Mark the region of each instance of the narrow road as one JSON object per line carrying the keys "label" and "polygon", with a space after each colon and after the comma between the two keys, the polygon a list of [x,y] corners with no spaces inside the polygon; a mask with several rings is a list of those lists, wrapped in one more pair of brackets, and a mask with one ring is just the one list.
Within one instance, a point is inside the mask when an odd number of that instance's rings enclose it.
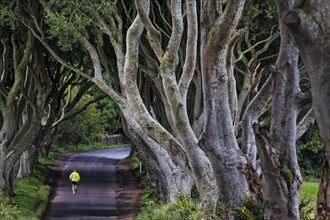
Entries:
{"label": "narrow road", "polygon": [[[124,165],[115,165],[119,160],[128,156],[130,151],[130,147],[122,147],[124,148],[109,149],[62,155],[58,160],[58,165],[54,170],[53,181],[53,191],[48,204],[48,207],[42,219],[45,220],[81,220],[86,219],[90,220],[113,219],[118,219],[123,220],[133,216],[139,211],[139,206],[138,201],[142,191],[138,186],[137,178],[132,173],[128,164]],[[71,185],[69,176],[74,168],[79,172],[81,179],[78,185],[78,192],[72,195]]]}

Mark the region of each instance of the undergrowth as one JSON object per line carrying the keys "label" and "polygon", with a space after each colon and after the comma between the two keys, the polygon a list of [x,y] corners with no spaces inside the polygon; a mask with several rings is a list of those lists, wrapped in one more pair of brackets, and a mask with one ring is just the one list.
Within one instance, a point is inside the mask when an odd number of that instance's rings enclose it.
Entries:
{"label": "undergrowth", "polygon": [[160,205],[152,200],[150,200],[144,204],[142,210],[139,214],[135,219],[138,220],[187,220],[185,219],[194,220],[200,220],[202,216],[196,204],[192,201],[190,197],[185,195],[178,195],[178,200],[176,202]]}

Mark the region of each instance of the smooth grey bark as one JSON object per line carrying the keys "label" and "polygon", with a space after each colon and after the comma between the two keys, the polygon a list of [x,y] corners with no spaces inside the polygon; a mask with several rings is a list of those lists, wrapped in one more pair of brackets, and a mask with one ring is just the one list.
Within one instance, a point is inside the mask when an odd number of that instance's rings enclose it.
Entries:
{"label": "smooth grey bark", "polygon": [[[228,43],[227,50],[226,65],[228,76],[228,83],[229,97],[229,101],[231,112],[231,116],[232,116],[235,127],[239,120],[240,111],[240,107],[238,103],[237,93],[236,89],[237,89],[235,76],[234,73],[234,67],[233,63],[234,59],[234,48],[238,40],[246,33],[247,29],[245,28],[237,31],[230,39]],[[247,92],[249,91],[248,87],[243,87],[242,91],[246,90]],[[240,93],[243,94],[243,92]],[[244,77],[247,78],[249,77]]]}
{"label": "smooth grey bark", "polygon": [[[146,109],[143,116],[148,116],[145,118],[136,118],[140,120],[140,125],[137,121],[132,113],[135,109],[129,107],[127,98],[116,91],[109,85],[105,81],[102,74],[103,68],[98,52],[94,46],[84,38],[80,39],[82,44],[88,52],[93,63],[94,76],[91,76],[77,68],[71,65],[63,59],[48,45],[43,33],[39,33],[35,32],[35,29],[29,26],[30,29],[40,41],[60,63],[96,84],[101,90],[115,100],[120,108],[130,127],[137,129],[145,128],[151,126],[156,125],[158,131],[143,132],[138,132],[141,136],[145,138],[146,143],[152,145],[149,141],[148,138],[153,141],[156,140],[156,144],[161,143],[162,147],[164,147],[171,156],[175,164],[184,170],[184,175],[172,175],[168,178],[186,178],[188,183],[190,178],[189,169],[187,166],[187,160],[185,155],[181,148],[180,143],[178,143],[172,135],[159,125],[159,123],[150,115]],[[125,66],[124,61],[129,63],[124,56],[125,55],[120,35],[114,36],[111,28],[115,27],[116,22],[118,22],[118,26],[121,26],[121,20],[115,16],[118,20],[114,23],[112,18],[107,18],[111,20],[109,23],[104,23],[104,20],[99,20],[102,18],[97,18],[99,22],[101,30],[109,36],[110,41],[113,45],[117,61],[117,66],[122,67],[117,69],[118,73],[120,86],[125,89],[125,84],[122,84],[124,80],[124,71],[123,67]],[[139,95],[139,89],[130,94],[132,96]],[[41,30],[38,23],[35,23],[36,29]],[[180,188],[186,189],[188,187],[184,186],[178,186],[178,190]],[[143,105],[143,101],[138,103]],[[175,195],[170,195],[172,199]],[[133,77],[133,81],[137,79]],[[179,180],[177,184],[181,184]],[[44,5],[46,3],[42,1]],[[170,181],[176,181],[175,179]]]}
{"label": "smooth grey bark", "polygon": [[[185,192],[190,193],[191,187],[191,178],[189,174],[188,169],[184,164],[184,156],[176,161],[180,161],[179,166],[172,162],[167,152],[160,148],[159,143],[156,142],[148,136],[159,138],[159,133],[152,132],[145,134],[141,128],[141,124],[149,123],[159,124],[151,117],[146,109],[139,109],[139,107],[144,105],[139,95],[139,91],[136,86],[136,68],[134,67],[137,63],[134,57],[139,53],[135,54],[139,37],[133,35],[139,33],[139,23],[137,18],[128,32],[128,43],[124,69],[124,83],[123,87],[126,93],[128,106],[122,98],[118,97],[114,97],[117,102],[129,126],[133,128],[148,145],[153,151],[157,160],[159,167],[162,171],[166,179],[162,186],[171,186],[172,188],[168,190],[166,198],[170,201],[174,201],[176,194],[182,190]],[[95,78],[100,77],[94,80],[98,86],[109,95],[114,95],[114,93],[109,93],[110,88],[100,81],[95,81],[101,78],[99,74],[101,70],[101,66],[97,55],[90,44],[86,40],[84,43],[86,48],[89,52],[94,62]],[[180,157],[178,149],[172,148],[170,151]],[[166,132],[164,137],[171,135]],[[157,129],[162,129],[159,125]],[[168,142],[172,145],[174,142]],[[134,109],[138,107],[136,112]],[[140,106],[136,106],[137,103]]]}
{"label": "smooth grey bark", "polygon": [[308,1],[295,1],[294,8],[286,7],[286,1],[278,1],[278,6],[283,8],[284,13],[281,16],[281,20],[283,21],[297,45],[300,51],[302,59],[305,65],[311,84],[313,106],[321,137],[325,145],[325,161],[319,189],[317,205],[317,219],[325,219],[329,218],[330,212],[330,145],[330,73],[330,37],[330,2],[326,0],[312,0]]}
{"label": "smooth grey bark", "polygon": [[[204,86],[204,121],[205,119],[204,129],[199,144],[203,146],[212,165],[220,192],[220,200],[227,211],[230,211],[230,207],[235,206],[239,206],[244,200],[244,194],[248,194],[247,182],[245,178],[244,171],[246,161],[242,156],[236,140],[228,100],[227,79],[225,66],[220,67],[218,61],[222,60],[224,63],[225,51],[222,51],[222,54],[218,55],[213,53],[212,49],[204,46],[205,54],[203,55],[203,59],[209,59],[203,65],[205,69],[203,82]],[[227,218],[229,218],[233,213],[227,212]]]}
{"label": "smooth grey bark", "polygon": [[299,98],[301,94],[299,83],[300,74],[298,68],[298,57],[299,53],[297,48],[294,43],[290,40],[288,34],[280,22],[281,34],[281,43],[279,55],[276,64],[276,72],[273,73],[274,78],[272,102],[272,111],[270,132],[269,137],[256,128],[258,153],[261,161],[262,175],[262,187],[263,199],[265,210],[266,219],[299,219],[299,190],[301,182],[301,176],[297,160],[296,149],[296,125],[299,103]]}
{"label": "smooth grey bark", "polygon": [[258,93],[251,101],[245,111],[243,115],[242,130],[242,145],[241,149],[244,155],[246,155],[247,161],[256,170],[257,151],[255,137],[252,127],[253,124],[258,122],[258,119],[260,115],[262,110],[266,105],[269,102],[271,95],[273,78],[271,74],[265,83]]}
{"label": "smooth grey bark", "polygon": [[175,164],[169,154],[158,144],[146,135],[143,132],[136,122],[133,124],[133,117],[127,117],[131,120],[129,123],[130,125],[135,124],[136,126],[133,130],[133,126],[129,130],[127,120],[123,123],[125,132],[128,136],[131,141],[137,148],[137,155],[141,160],[146,169],[149,179],[154,187],[157,193],[156,194],[160,200],[165,203],[169,202],[173,202],[177,200],[177,195],[181,194],[190,195],[191,193],[191,189],[194,183],[192,176],[190,171],[183,169],[179,166]]}
{"label": "smooth grey bark", "polygon": [[234,32],[241,15],[245,1],[235,0],[222,5],[220,3],[218,8],[214,7],[214,1],[203,1],[201,8],[201,64],[203,85],[204,103],[204,128],[199,143],[202,146],[211,162],[220,192],[220,201],[225,209],[225,216],[228,220],[233,214],[231,208],[234,206],[240,206],[244,200],[244,194],[248,194],[248,187],[244,172],[245,165],[246,161],[242,156],[236,140],[229,104],[228,83],[228,75],[226,65],[227,48],[229,39]]}
{"label": "smooth grey bark", "polygon": [[35,164],[37,160],[38,155],[36,146],[32,145],[21,155],[20,159],[17,163],[17,168],[18,166],[17,172],[14,172],[16,177],[19,179],[21,179],[24,177],[28,176],[32,171],[33,167]]}
{"label": "smooth grey bark", "polygon": [[[138,58],[136,54],[131,58],[131,53],[138,53],[139,43],[135,37],[126,39],[132,48],[127,48],[126,59],[120,36],[115,36],[111,29],[116,30],[121,34],[121,22],[112,20],[109,24],[103,23],[101,17],[98,24],[109,37],[115,51],[120,85],[126,92],[125,97],[114,91],[104,81],[102,73],[106,68],[104,62],[100,62],[95,54],[100,53],[100,49],[96,50],[92,44],[82,39],[84,46],[89,53],[94,65],[95,74],[94,78],[76,69],[72,69],[94,82],[104,91],[118,102],[123,112],[128,109],[133,112],[123,114],[128,119],[132,116],[136,121],[131,121],[129,126],[140,126],[141,131],[145,131],[147,136],[143,138],[145,142],[154,147],[155,152],[158,152],[156,146],[162,145],[173,159],[174,164],[179,164],[184,172],[188,172],[184,169],[186,161],[185,154],[182,149],[187,149],[189,153],[188,159],[191,166],[195,166],[197,171],[205,167],[204,175],[194,179],[200,182],[200,189],[205,186],[202,182],[205,176],[210,179],[213,174],[211,169],[198,163],[200,161],[208,165],[207,159],[197,144],[206,145],[203,141],[207,138],[207,149],[214,166],[221,172],[216,172],[219,185],[222,190],[221,197],[227,204],[239,203],[247,190],[247,185],[243,175],[245,162],[239,151],[235,138],[232,120],[228,108],[227,69],[225,65],[228,39],[233,35],[242,8],[243,0],[237,5],[239,1],[226,2],[226,4],[217,4],[216,11],[214,5],[215,1],[202,2],[207,6],[210,17],[210,22],[201,21],[201,26],[206,25],[204,33],[209,33],[208,38],[204,38],[202,64],[203,71],[204,89],[207,104],[204,110],[202,123],[207,122],[204,132],[208,134],[199,143],[190,126],[186,111],[186,96],[191,78],[195,65],[194,56],[186,57],[182,75],[184,80],[179,82],[179,89],[177,88],[175,70],[177,63],[177,48],[180,44],[182,21],[179,2],[172,2],[173,22],[172,27],[173,33],[165,53],[162,49],[157,31],[153,30],[145,17],[144,26],[150,26],[152,30],[148,34],[148,38],[158,60],[161,64],[160,72],[163,76],[163,83],[168,101],[164,99],[169,120],[172,127],[171,131],[164,129],[163,125],[157,121],[155,116],[139,95],[139,89],[136,85]],[[190,42],[196,42],[196,34],[191,28],[187,46],[187,54],[194,55],[197,46]],[[190,8],[187,13],[191,20],[196,19]],[[214,27],[206,27],[215,22]],[[191,5],[195,1],[186,1]],[[219,133],[214,132],[220,127]],[[192,23],[192,28],[197,25]],[[173,172],[168,168],[168,173]],[[209,64],[210,69],[206,69]],[[200,115],[201,111],[196,117]]]}
{"label": "smooth grey bark", "polygon": [[[160,63],[160,72],[166,97],[169,104],[175,132],[185,150],[194,179],[201,198],[201,202],[205,213],[213,212],[217,201],[217,190],[214,184],[212,169],[203,151],[199,148],[197,139],[189,123],[185,101],[187,92],[194,70],[194,65],[196,61],[196,24],[196,19],[195,22],[190,21],[197,18],[196,5],[193,1],[187,1],[188,15],[189,33],[188,41],[192,42],[187,47],[188,52],[185,65],[183,70],[182,77],[178,85],[176,81],[175,69],[177,64],[178,46],[181,41],[183,27],[182,20],[181,3],[172,1],[171,4],[172,26],[172,32],[165,53],[161,49],[157,31],[151,23],[144,8],[142,1],[137,1],[138,10],[141,20],[147,29],[148,39]],[[136,99],[129,102],[134,104],[140,101]],[[193,29],[190,25],[195,26]]]}
{"label": "smooth grey bark", "polygon": [[[243,83],[240,88],[234,88],[239,91],[238,95],[236,98],[237,106],[237,110],[235,114],[234,122],[235,122],[236,133],[239,133],[240,126],[243,119],[243,114],[246,108],[257,93],[259,89],[261,83],[261,79],[265,76],[265,73],[268,73],[268,68],[261,66],[260,60],[264,59],[268,59],[276,55],[274,55],[263,57],[272,43],[279,37],[279,32],[274,31],[272,27],[269,31],[265,30],[264,34],[270,35],[266,38],[257,40],[259,33],[251,36],[251,31],[244,29],[239,30],[244,31],[245,35],[244,37],[237,39],[238,40],[237,44],[231,45],[228,48],[232,47],[232,50],[236,49],[235,50],[236,57],[233,57],[232,65],[236,72],[236,74],[243,76]],[[247,49],[241,50],[246,47]],[[238,31],[235,35],[237,35]]]}
{"label": "smooth grey bark", "polygon": [[313,108],[311,108],[301,120],[297,126],[296,139],[297,140],[299,140],[307,131],[315,122],[315,114]]}
{"label": "smooth grey bark", "polygon": [[[176,28],[179,28],[178,24],[174,24],[174,33],[171,38],[166,54],[161,54],[161,51],[155,49],[161,59],[161,63],[160,70],[163,81],[163,85],[165,89],[165,93],[170,107],[177,134],[178,134],[188,157],[189,164],[193,172],[194,179],[200,194],[203,206],[212,209],[215,205],[216,199],[211,199],[216,196],[215,190],[215,186],[212,186],[212,180],[209,179],[209,173],[208,161],[203,152],[197,147],[197,140],[190,127],[188,118],[181,115],[186,113],[185,105],[181,104],[179,108],[172,106],[177,104],[176,102],[181,100],[178,88],[175,84],[176,80],[175,77],[175,64],[176,60],[171,57],[177,53],[175,49],[178,42],[170,42],[179,40],[175,32]],[[142,102],[140,98],[136,96],[132,96],[136,90],[135,85],[125,83],[126,94],[131,107],[136,108],[133,112],[140,124],[144,124],[148,121],[149,129],[155,130],[155,126],[150,127],[150,122],[155,123],[151,121],[149,116],[144,113],[144,115],[141,119],[141,115],[136,114],[148,111],[141,109],[141,105],[135,105]],[[125,82],[128,82],[132,83],[132,76],[136,67],[130,69],[137,59],[135,54],[136,48],[134,50],[133,40],[130,36],[136,33],[131,28],[128,32],[128,38],[131,46],[128,45],[125,69]],[[178,119],[181,123],[185,123],[187,129],[194,138],[191,139],[182,137],[187,137],[187,134],[181,134],[184,130],[178,127]],[[142,14],[142,19],[146,19],[145,24],[148,20],[143,11],[138,14]],[[177,8],[181,8],[181,4],[175,3]],[[157,46],[156,39],[152,42]],[[143,10],[143,6],[138,7]],[[152,28],[147,26],[147,30]],[[174,92],[176,93],[169,94],[169,92]],[[174,20],[178,18],[173,16]],[[190,145],[189,149],[185,148]],[[174,108],[177,112],[173,112]],[[198,174],[203,176],[195,176]],[[191,142],[195,140],[195,143]]]}

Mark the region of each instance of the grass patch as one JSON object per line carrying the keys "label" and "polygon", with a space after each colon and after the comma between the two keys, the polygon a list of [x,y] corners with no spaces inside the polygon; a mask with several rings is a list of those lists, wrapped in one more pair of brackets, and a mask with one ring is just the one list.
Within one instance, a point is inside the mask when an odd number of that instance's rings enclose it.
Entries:
{"label": "grass patch", "polygon": [[12,202],[20,211],[20,216],[16,219],[23,219],[36,220],[40,219],[43,213],[46,208],[48,201],[48,197],[50,193],[50,186],[45,184],[49,168],[51,166],[55,165],[55,161],[44,157],[39,157],[37,162],[31,175],[20,180],[16,181],[14,186],[16,195],[12,198]]}
{"label": "grass patch", "polygon": [[300,197],[305,199],[310,200],[316,205],[317,195],[319,184],[318,182],[303,182],[300,189]]}
{"label": "grass patch", "polygon": [[36,219],[40,219],[48,201],[48,196],[50,192],[50,186],[42,184],[40,180],[33,176],[31,176],[15,183],[15,190],[17,195],[12,198],[13,205],[14,205],[21,211],[20,215],[18,219],[29,219],[31,220]]}
{"label": "grass patch", "polygon": [[50,191],[50,186],[43,184],[45,183],[48,171],[48,167],[54,165],[55,163],[54,161],[46,158],[38,158],[37,162],[32,173],[27,177],[20,180],[15,181],[14,186],[15,192],[15,196],[11,198],[5,198],[0,195],[0,219],[5,220],[21,220],[26,219],[33,220],[37,220],[41,219],[42,214],[46,208]]}
{"label": "grass patch", "polygon": [[315,181],[303,181],[303,182],[300,188],[300,216],[302,220],[311,220],[315,218],[315,212],[317,200],[317,196],[319,184],[319,182]]}
{"label": "grass patch", "polygon": [[0,219],[3,220],[15,220],[20,219],[21,214],[21,210],[15,205],[13,203],[12,199],[8,198],[6,198],[2,195],[0,195]]}
{"label": "grass patch", "polygon": [[182,195],[178,195],[178,200],[177,202],[160,205],[150,201],[143,207],[141,212],[133,219],[140,220],[183,220],[187,219],[192,220],[200,220],[202,216],[201,213],[197,207],[197,205],[193,202],[189,196]]}

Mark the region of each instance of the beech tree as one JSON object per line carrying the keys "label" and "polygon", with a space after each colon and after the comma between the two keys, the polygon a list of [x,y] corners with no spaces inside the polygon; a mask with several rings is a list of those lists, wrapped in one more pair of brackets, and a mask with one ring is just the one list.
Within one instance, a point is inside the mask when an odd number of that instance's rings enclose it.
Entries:
{"label": "beech tree", "polygon": [[256,127],[255,131],[257,139],[258,154],[261,160],[262,176],[262,189],[264,206],[267,219],[299,219],[299,190],[301,182],[301,177],[298,164],[296,152],[296,129],[297,117],[299,106],[299,100],[301,100],[303,95],[300,90],[299,85],[298,56],[298,50],[280,23],[281,31],[281,43],[279,55],[272,74],[274,78],[272,101],[272,114],[270,132],[269,136]]}
{"label": "beech tree", "polygon": [[[42,56],[38,52],[35,46],[35,39],[29,30],[26,36],[22,36],[22,44],[17,37],[19,33],[15,33],[11,34],[12,42],[2,38],[2,49],[4,61],[2,68],[1,83],[1,89],[0,108],[2,120],[0,134],[0,149],[1,153],[0,164],[0,186],[2,191],[6,187],[6,193],[10,196],[14,194],[13,187],[13,167],[23,153],[30,145],[37,134],[38,129],[41,122],[43,109],[47,95],[50,89],[50,81],[48,77],[42,74],[44,72],[39,65],[35,65],[42,60]],[[13,59],[13,66],[9,66],[9,59]],[[9,47],[10,43],[12,47],[11,51]]]}
{"label": "beech tree", "polygon": [[[37,152],[45,138],[56,125],[60,122],[68,119],[68,114],[83,95],[94,84],[86,79],[67,70],[48,54],[44,47],[37,41],[33,35],[22,23],[21,17],[16,14],[19,6],[12,2],[3,2],[1,6],[1,29],[5,31],[0,34],[1,43],[0,48],[2,57],[0,65],[0,87],[1,91],[0,100],[0,169],[0,190],[5,191],[8,196],[14,195],[13,182],[18,174],[21,177],[27,175],[31,166],[36,160]],[[70,93],[68,88],[74,87],[79,87],[79,92],[74,96],[67,98]],[[106,96],[103,95],[88,103],[75,113],[76,114],[83,110],[90,104]],[[72,113],[70,117],[75,116]]]}
{"label": "beech tree", "polygon": [[[240,152],[234,132],[233,120],[230,110],[228,88],[228,74],[226,66],[226,61],[227,49],[230,37],[235,33],[236,27],[241,16],[245,1],[234,1],[219,3],[211,1],[202,2],[201,9],[201,67],[202,71],[204,107],[203,116],[203,132],[200,138],[200,143],[205,150],[212,164],[215,174],[220,192],[220,200],[226,209],[233,205],[240,205],[244,198],[244,194],[248,193],[248,186],[244,172],[246,162]],[[229,218],[230,214],[225,217]]]}
{"label": "beech tree", "polygon": [[330,30],[330,2],[325,0],[313,1],[295,1],[293,7],[288,7],[287,1],[277,1],[279,6],[284,8],[284,12],[281,15],[281,20],[286,26],[289,32],[299,48],[302,59],[306,67],[311,84],[313,101],[313,106],[320,133],[325,145],[325,161],[323,169],[323,175],[321,179],[318,196],[317,207],[317,219],[328,219],[330,207],[329,194],[330,190],[329,183],[330,171],[329,167],[330,161],[330,98],[330,76],[329,78],[330,40],[329,36]]}
{"label": "beech tree", "polygon": [[[300,182],[300,175],[296,160],[295,149],[297,115],[301,93],[297,85],[299,81],[299,73],[297,68],[298,52],[281,25],[282,42],[280,55],[274,69],[269,68],[273,73],[269,76],[269,72],[257,59],[277,36],[275,32],[270,34],[261,50],[256,49],[261,43],[252,44],[246,29],[236,30],[245,4],[245,0],[221,1],[148,1],[136,0],[135,5],[122,1],[109,2],[99,1],[77,1],[71,2],[56,0],[45,1],[40,0],[33,3],[41,5],[42,13],[26,1],[24,24],[34,36],[60,64],[96,85],[116,102],[120,108],[125,132],[138,149],[138,155],[145,163],[163,201],[175,201],[177,193],[190,193],[194,184],[197,188],[205,216],[212,215],[219,201],[225,210],[225,216],[228,220],[233,217],[233,208],[242,204],[245,194],[252,194],[255,175],[257,145],[262,167],[266,174],[263,179],[264,199],[277,206],[266,205],[267,217],[276,218],[279,206],[283,211],[282,218],[299,218],[298,209],[298,193]],[[269,139],[264,133],[265,128],[257,129],[257,142],[252,129],[253,123],[257,122],[265,107],[270,106],[270,99],[273,104]],[[246,76],[243,84],[236,79],[237,63],[241,58],[246,65]],[[70,51],[74,58],[78,52],[84,54],[83,65],[79,65],[66,57],[66,51]],[[268,187],[273,184],[280,196],[281,202],[274,201],[275,197]],[[239,45],[244,35],[248,50],[242,51]],[[279,174],[277,179],[266,172]],[[232,51],[237,47],[237,59]],[[237,141],[243,132],[241,144]],[[237,87],[236,82],[245,85]]]}

